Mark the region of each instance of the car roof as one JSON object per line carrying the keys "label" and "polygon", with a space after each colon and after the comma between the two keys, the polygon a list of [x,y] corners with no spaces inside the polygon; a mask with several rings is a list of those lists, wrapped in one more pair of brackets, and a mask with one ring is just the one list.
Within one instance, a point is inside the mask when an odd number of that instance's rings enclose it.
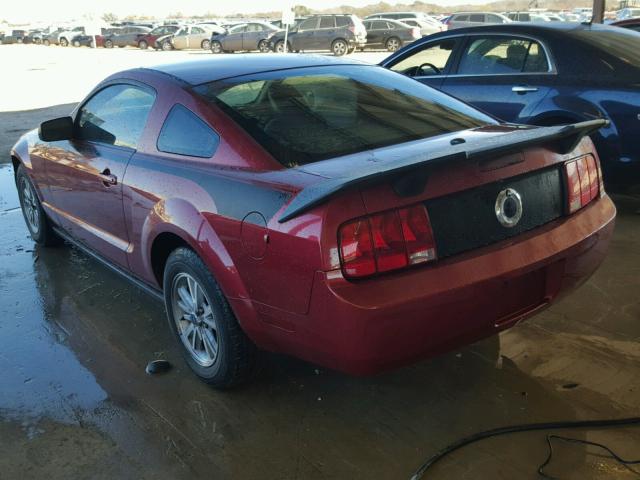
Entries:
{"label": "car roof", "polygon": [[524,33],[552,31],[559,32],[563,31],[565,32],[585,30],[612,30],[619,31],[608,25],[571,22],[556,22],[534,23],[526,22],[522,23],[518,22],[514,22],[506,24],[491,24],[479,26],[460,28],[436,34],[429,38],[443,37],[460,34],[486,32],[484,33],[497,32],[520,32]]}
{"label": "car roof", "polygon": [[319,55],[281,54],[266,55],[262,54],[246,54],[242,55],[234,55],[216,56],[148,67],[146,69],[165,73],[191,85],[196,85],[249,74],[272,71],[320,66],[343,65],[371,65],[360,61]]}

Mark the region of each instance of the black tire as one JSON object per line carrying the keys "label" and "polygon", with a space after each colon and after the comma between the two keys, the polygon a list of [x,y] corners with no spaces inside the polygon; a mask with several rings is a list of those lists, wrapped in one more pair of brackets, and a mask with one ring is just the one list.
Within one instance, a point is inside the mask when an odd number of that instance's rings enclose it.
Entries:
{"label": "black tire", "polygon": [[348,53],[348,45],[346,41],[342,39],[335,39],[331,45],[331,49],[332,53],[336,56],[342,56]]}
{"label": "black tire", "polygon": [[391,37],[386,41],[385,46],[385,48],[390,52],[394,52],[401,48],[402,47],[402,43],[400,39],[396,37]]}
{"label": "black tire", "polygon": [[[284,44],[285,46],[284,40],[281,40],[276,43],[274,47],[274,51],[277,53],[285,53],[284,50]],[[287,52],[292,52],[291,44],[287,41]]]}
{"label": "black tire", "polygon": [[173,46],[169,40],[164,40],[161,45],[161,49],[164,51],[169,51],[173,50]]}
{"label": "black tire", "polygon": [[[166,311],[170,327],[175,336],[186,362],[196,375],[204,382],[220,389],[230,388],[247,381],[255,372],[257,363],[258,349],[249,339],[239,325],[222,291],[208,268],[196,253],[188,248],[181,247],[171,253],[165,266],[163,282]],[[184,319],[190,315],[181,315],[180,328],[174,318],[184,311],[179,304],[186,305],[184,299],[179,292],[185,293],[185,285],[190,285],[188,279],[194,280],[202,291],[201,299],[205,308],[200,308],[190,320]],[[206,356],[211,349],[206,348],[204,336],[214,339],[217,346],[214,357],[206,357],[211,363],[202,362],[202,357],[194,353],[196,349],[185,344],[201,346],[201,353]],[[200,332],[199,337],[194,333],[197,328]],[[208,308],[210,315],[205,314]],[[188,331],[192,332],[191,338]]]}
{"label": "black tire", "polygon": [[109,48],[107,49],[113,48],[114,45],[112,40],[110,39],[106,39],[103,44],[104,48]]}
{"label": "black tire", "polygon": [[74,40],[72,43],[73,46],[76,47],[76,48],[81,46],[80,42],[78,40]]}
{"label": "black tire", "polygon": [[48,46],[50,46],[50,40],[46,39],[43,40],[43,45]]}
{"label": "black tire", "polygon": [[19,199],[24,219],[32,239],[38,244],[45,246],[51,246],[61,244],[61,239],[52,228],[51,224],[42,207],[34,186],[22,165],[18,167],[16,175],[16,183],[18,190]]}
{"label": "black tire", "polygon": [[266,53],[270,52],[270,48],[268,40],[262,39],[258,44],[257,48],[260,53]]}
{"label": "black tire", "polygon": [[206,39],[201,42],[201,48],[204,50],[209,50],[211,46],[211,41]]}
{"label": "black tire", "polygon": [[213,54],[219,54],[223,53],[223,48],[221,42],[217,41],[218,40],[214,40],[210,42],[210,48]]}
{"label": "black tire", "polygon": [[148,48],[148,42],[144,40],[140,40],[138,43],[138,47],[143,50]]}
{"label": "black tire", "polygon": [[64,38],[60,38],[59,42],[60,46],[64,47],[68,46],[69,43],[67,39],[63,37]]}

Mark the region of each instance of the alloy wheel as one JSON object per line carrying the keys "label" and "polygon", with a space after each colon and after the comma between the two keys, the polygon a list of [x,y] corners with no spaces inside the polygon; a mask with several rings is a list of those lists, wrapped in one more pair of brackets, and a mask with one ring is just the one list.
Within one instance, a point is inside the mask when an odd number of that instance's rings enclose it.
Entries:
{"label": "alloy wheel", "polygon": [[37,236],[40,230],[40,212],[37,197],[30,183],[26,178],[22,178],[21,183],[21,197],[22,209],[29,229],[33,236]]}
{"label": "alloy wheel", "polygon": [[345,42],[341,40],[338,40],[334,42],[333,47],[333,51],[334,55],[339,56],[340,56],[344,55],[347,51],[347,46]]}
{"label": "alloy wheel", "polygon": [[175,276],[172,283],[171,298],[173,313],[173,317],[178,333],[185,348],[196,363],[204,367],[208,367],[214,364],[218,355],[219,346],[218,339],[218,329],[215,315],[211,306],[211,302],[204,289],[196,279],[188,273],[182,272]]}
{"label": "alloy wheel", "polygon": [[387,49],[388,51],[393,52],[397,51],[400,47],[399,41],[394,38],[392,38],[387,41]]}
{"label": "alloy wheel", "polygon": [[209,50],[210,48],[210,41],[208,40],[203,40],[201,44],[201,48],[205,50]]}
{"label": "alloy wheel", "polygon": [[258,50],[262,53],[266,53],[270,51],[269,45],[267,41],[265,40],[263,40],[259,42],[258,46]]}
{"label": "alloy wheel", "polygon": [[222,46],[220,42],[218,41],[213,41],[210,46],[212,53],[217,54],[222,53]]}

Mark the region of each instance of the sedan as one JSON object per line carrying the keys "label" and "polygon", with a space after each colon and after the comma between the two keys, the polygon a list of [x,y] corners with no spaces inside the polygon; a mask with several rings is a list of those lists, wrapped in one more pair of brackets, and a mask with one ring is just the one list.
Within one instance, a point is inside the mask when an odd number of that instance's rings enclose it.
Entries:
{"label": "sedan", "polygon": [[217,387],[229,387],[248,379],[259,363],[261,350],[286,353],[320,365],[356,374],[369,374],[417,361],[497,333],[542,310],[562,294],[581,284],[602,262],[613,231],[615,209],[602,184],[598,156],[588,135],[606,123],[601,119],[560,127],[526,127],[501,123],[470,106],[411,79],[380,67],[319,56],[250,54],[241,56],[218,56],[117,73],[102,81],[69,116],[46,121],[22,137],[10,151],[22,210],[31,236],[38,244],[51,245],[66,239],[165,304],[168,324],[187,363],[202,380]]}
{"label": "sedan", "polygon": [[119,47],[132,46],[138,46],[140,39],[151,31],[151,29],[145,26],[129,25],[131,26],[125,26],[114,32],[106,36],[103,43],[105,48],[112,48],[115,46]]}
{"label": "sedan", "polygon": [[366,48],[384,48],[390,52],[394,52],[406,44],[408,44],[422,37],[421,33],[419,28],[410,26],[397,20],[385,19],[373,19],[363,21],[367,33],[366,42]]}
{"label": "sedan", "polygon": [[639,132],[640,93],[637,84],[640,73],[640,33],[631,30],[594,24],[588,25],[554,22],[542,24],[512,24],[460,29],[431,36],[402,49],[382,62],[383,66],[450,94],[508,122],[538,125],[553,125],[602,118],[610,123],[592,136],[603,161],[604,178],[608,188],[622,192],[640,192],[640,144],[637,140]]}
{"label": "sedan", "polygon": [[164,25],[156,27],[149,32],[139,37],[137,45],[140,49],[146,49],[150,46],[154,46],[158,38],[175,33],[177,31],[181,28],[179,25]]}
{"label": "sedan", "polygon": [[156,45],[163,50],[167,50],[200,49],[209,50],[211,46],[210,41],[213,32],[218,32],[222,33],[225,29],[212,25],[194,25],[192,26],[183,26],[173,34],[160,37],[156,40]]}
{"label": "sedan", "polygon": [[280,30],[268,22],[255,22],[240,24],[232,27],[222,33],[214,32],[211,38],[211,51],[214,53],[241,51],[258,51],[265,53],[270,52],[269,38]]}

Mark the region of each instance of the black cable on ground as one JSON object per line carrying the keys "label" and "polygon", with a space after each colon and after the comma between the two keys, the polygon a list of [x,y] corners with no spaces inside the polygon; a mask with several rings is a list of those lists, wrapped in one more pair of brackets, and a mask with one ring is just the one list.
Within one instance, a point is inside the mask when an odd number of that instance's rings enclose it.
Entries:
{"label": "black cable on ground", "polygon": [[[630,426],[636,425],[640,424],[640,417],[628,417],[630,418],[575,421],[567,421],[540,423],[525,424],[501,427],[476,433],[458,440],[435,454],[425,461],[416,471],[409,480],[420,480],[428,469],[451,453],[470,444],[489,438],[502,435],[522,432],[544,430],[570,429],[583,428],[589,429],[596,428]],[[539,468],[543,470],[550,460],[552,451],[544,464]],[[640,463],[640,461],[624,461],[623,464],[631,464]],[[604,448],[614,455],[615,460],[623,460],[605,447]]]}

